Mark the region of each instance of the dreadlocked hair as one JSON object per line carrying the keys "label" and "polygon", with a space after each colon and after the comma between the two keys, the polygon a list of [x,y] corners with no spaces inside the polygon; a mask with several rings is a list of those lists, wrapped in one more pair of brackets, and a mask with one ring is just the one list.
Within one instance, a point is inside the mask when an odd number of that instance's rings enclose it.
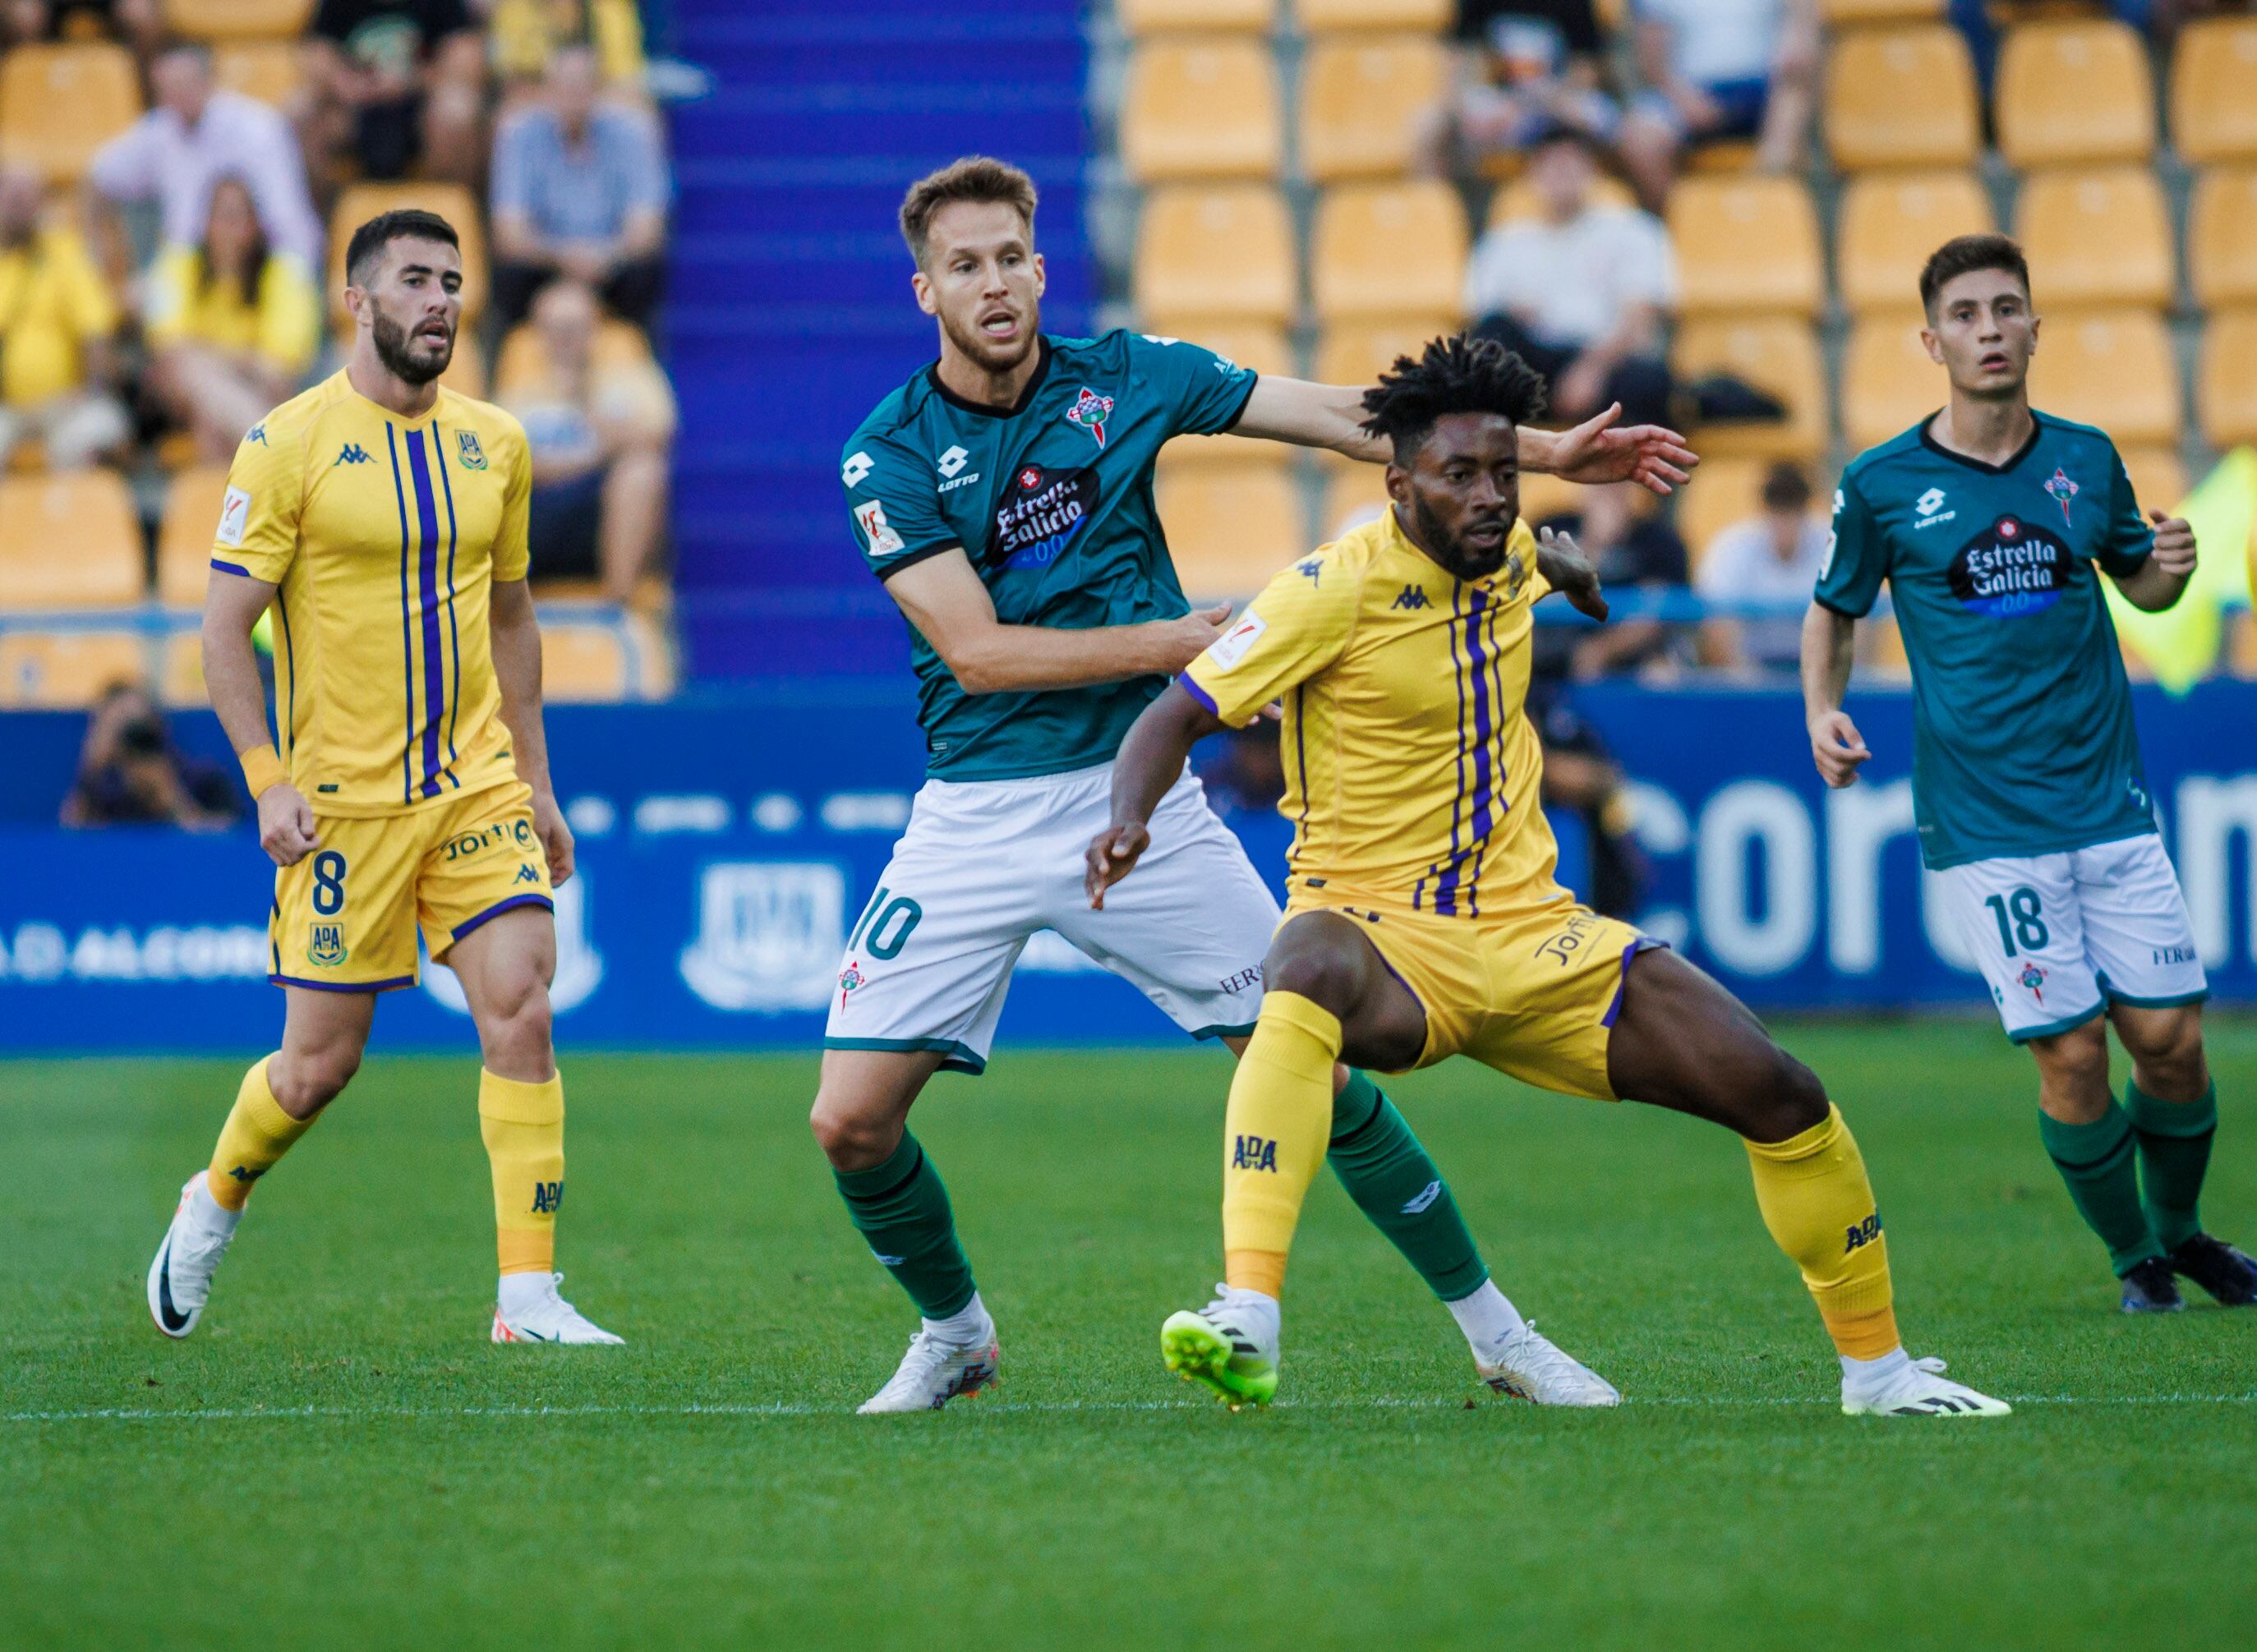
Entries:
{"label": "dreadlocked hair", "polygon": [[1518,425],[1532,422],[1542,413],[1547,399],[1544,379],[1526,362],[1496,341],[1460,334],[1430,341],[1417,361],[1404,355],[1362,397],[1363,430],[1392,441],[1398,463],[1413,455],[1440,418],[1453,413],[1480,413],[1498,414]]}

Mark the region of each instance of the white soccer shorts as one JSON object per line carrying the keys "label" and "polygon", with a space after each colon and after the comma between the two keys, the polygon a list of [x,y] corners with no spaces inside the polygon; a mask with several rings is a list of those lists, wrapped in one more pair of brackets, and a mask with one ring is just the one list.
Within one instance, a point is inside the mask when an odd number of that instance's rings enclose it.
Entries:
{"label": "white soccer shorts", "polygon": [[1091,911],[1081,881],[1087,844],[1110,822],[1111,765],[1064,773],[1003,781],[956,782],[930,779],[917,794],[909,825],[851,932],[830,1009],[824,1048],[943,1052],[943,1069],[983,1070],[1015,963],[1029,938],[1046,928],[1133,985],[1195,1038],[1250,1034],[1260,1007],[1262,960],[1282,914],[1237,839],[1206,805],[1202,785],[1188,769],[1164,797],[1150,824],[1153,841],[1130,876],[1107,891],[1104,910]]}
{"label": "white soccer shorts", "polygon": [[2092,1019],[2112,1004],[2164,1008],[2197,1002],[2208,996],[2206,977],[2195,944],[2183,895],[2159,836],[2150,833],[2070,851],[1989,858],[1937,872],[2011,1039],[2019,1043],[2066,1031]]}

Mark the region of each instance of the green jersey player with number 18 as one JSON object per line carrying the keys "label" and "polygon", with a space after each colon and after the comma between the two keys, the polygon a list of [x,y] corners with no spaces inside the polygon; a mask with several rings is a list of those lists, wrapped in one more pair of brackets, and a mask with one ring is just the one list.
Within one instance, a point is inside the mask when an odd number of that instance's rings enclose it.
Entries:
{"label": "green jersey player with number 18", "polygon": [[[1929,259],[1921,279],[1928,352],[1948,371],[1951,400],[1942,412],[1851,462],[1835,500],[1834,541],[1805,625],[1801,667],[1814,759],[1829,787],[1849,786],[1871,753],[1842,706],[1854,628],[1886,581],[1914,676],[1915,821],[1926,865],[1938,874],[2011,1039],[2031,1048],[2040,1070],[2040,1133],[2080,1212],[2108,1249],[2126,1313],[2183,1308],[2175,1277],[2186,1277],[2229,1306],[2257,1304],[2257,1264],[2201,1230],[2197,1209],[2217,1119],[2199,1015],[2207,987],[2180,887],[2157,832],[2117,640],[2098,582],[2105,574],[2134,605],[2154,611],[2176,603],[2196,563],[2190,526],[2154,511],[2144,520],[2120,457],[2104,432],[2031,410],[2026,381],[2040,332],[2024,257],[2011,239],[1977,235],[1949,241]],[[2133,1063],[2121,1105],[2112,1094],[2106,1026],[2112,1024]]]}
{"label": "green jersey player with number 18", "polygon": [[[1186,769],[1162,802],[1176,847],[1135,901],[1093,914],[1079,895],[1081,849],[1108,815],[1111,764],[1121,737],[1174,673],[1220,639],[1228,606],[1192,613],[1178,583],[1153,504],[1153,461],[1169,438],[1226,431],[1384,457],[1359,426],[1361,391],[1265,378],[1192,344],[1117,331],[1084,341],[1039,331],[1043,265],[1031,243],[1036,191],[1018,168],[973,157],[912,187],[900,212],[919,307],[939,322],[940,357],[879,403],[843,448],[841,476],[859,549],[909,620],[930,769],[907,829],[849,938],[831,1006],[813,1124],[856,1228],[921,1310],[923,1321],[895,1373],[863,1410],[930,1409],[993,1380],[999,1354],[994,1322],[974,1286],[937,1171],[905,1123],[913,1102],[935,1070],[980,1071],[1020,951],[1045,928],[1133,983],[1186,1031],[1242,1047],[1259,1012],[1262,957],[1278,918],[1277,904]],[[1614,1391],[1527,1328],[1489,1277],[1433,1163],[1369,1078],[1341,1071],[1330,1156],[1350,1193],[1453,1309],[1487,1380],[1526,1397],[1563,1403],[1611,1403]],[[1527,432],[1523,452],[1577,480],[1637,478],[1665,493],[1692,458],[1668,431],[1610,429],[1610,413],[1564,434]]]}

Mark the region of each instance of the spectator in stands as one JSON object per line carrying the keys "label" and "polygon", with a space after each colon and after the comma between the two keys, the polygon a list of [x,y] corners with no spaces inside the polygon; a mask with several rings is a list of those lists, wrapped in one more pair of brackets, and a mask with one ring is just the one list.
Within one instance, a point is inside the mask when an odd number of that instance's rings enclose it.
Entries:
{"label": "spectator in stands", "polygon": [[291,396],[311,366],[321,344],[322,299],[313,274],[299,259],[269,248],[244,181],[229,176],[214,185],[206,230],[196,244],[166,247],[152,271],[144,333],[152,351],[150,383],[159,398],[195,434],[200,457],[213,463],[227,462],[247,431],[270,410]]}
{"label": "spectator in stands", "polygon": [[1723,667],[1793,672],[1799,668],[1801,622],[1825,560],[1829,534],[1826,521],[1809,513],[1812,486],[1801,464],[1784,461],[1770,468],[1762,486],[1762,513],[1720,530],[1703,554],[1695,581],[1696,593],[1709,602],[1754,601],[1778,604],[1779,617],[1704,620],[1699,644],[1702,663]]}
{"label": "spectator in stands", "polygon": [[355,158],[363,174],[378,179],[402,178],[420,161],[424,176],[474,185],[483,158],[480,138],[485,89],[484,43],[463,0],[321,0],[311,25],[308,150],[331,161]]}
{"label": "spectator in stands", "polygon": [[1624,119],[1619,142],[1624,162],[1645,204],[1659,212],[1666,203],[1682,151],[1700,144],[1754,138],[1758,168],[1779,173],[1799,166],[1815,106],[1820,40],[1817,0],[1631,0],[1635,54],[1644,90]]}
{"label": "spectator in stands", "polygon": [[[299,259],[308,271],[320,269],[323,234],[311,200],[295,133],[283,114],[253,99],[216,86],[209,48],[198,41],[175,41],[165,46],[150,70],[155,107],[95,153],[87,179],[96,200],[114,205],[153,201],[159,208],[160,243],[187,248],[202,241],[216,179],[231,175],[245,187],[267,244]],[[122,274],[122,258],[112,272]]]}
{"label": "spectator in stands", "polygon": [[1551,412],[1578,421],[1616,400],[1623,405],[1624,423],[1668,423],[1671,380],[1662,353],[1662,328],[1678,293],[1674,259],[1665,229],[1652,215],[1632,207],[1597,204],[1591,196],[1599,163],[1591,138],[1574,127],[1553,126],[1542,136],[1531,159],[1528,175],[1542,204],[1540,216],[1508,222],[1483,236],[1469,260],[1463,302],[1479,333],[1501,341],[1549,378]]}
{"label": "spectator in stands", "polygon": [[187,759],[176,750],[160,710],[144,685],[120,681],[106,688],[92,709],[74,783],[60,812],[63,825],[81,828],[123,824],[173,824],[194,830],[217,830],[232,824],[242,812],[234,780],[216,766]]}
{"label": "spectator in stands", "polygon": [[640,19],[632,0],[494,0],[488,25],[494,68],[507,86],[536,86],[546,80],[555,53],[570,44],[587,45],[596,53],[604,82],[613,90],[630,91],[641,88],[646,66]]}
{"label": "spectator in stands", "polygon": [[0,43],[10,45],[110,36],[122,40],[145,63],[161,39],[164,25],[162,0],[7,0],[0,12]]}
{"label": "spectator in stands", "polygon": [[[1610,592],[1639,591],[1657,597],[1684,596],[1688,586],[1688,558],[1684,542],[1671,525],[1650,509],[1642,491],[1635,484],[1615,484],[1580,490],[1581,512],[1555,517],[1546,523],[1574,534]],[[1656,618],[1624,618],[1601,628],[1541,626],[1534,640],[1536,669],[1580,681],[1632,672],[1666,675],[1675,668],[1682,626]]]}
{"label": "spectator in stands", "polygon": [[540,371],[523,381],[502,385],[499,398],[526,427],[534,464],[529,526],[533,578],[599,578],[606,599],[626,604],[656,561],[666,517],[669,462],[676,423],[675,402],[665,378],[640,339],[625,331],[607,333],[593,289],[577,280],[552,282],[535,301],[531,323],[539,343]]}
{"label": "spectator in stands", "polygon": [[1477,179],[1492,157],[1518,153],[1553,125],[1575,126],[1600,142],[1612,142],[1619,111],[1603,87],[1604,40],[1591,0],[1458,0],[1451,93],[1422,129],[1419,148],[1427,171],[1440,175]]}
{"label": "spectator in stands", "polygon": [[562,274],[596,288],[616,313],[647,327],[662,290],[664,273],[662,250],[669,193],[669,173],[656,123],[644,111],[603,102],[601,72],[594,49],[574,43],[552,53],[543,102],[509,116],[497,135],[493,168],[492,226],[496,253],[493,285],[496,307],[506,325],[523,316],[541,286]]}
{"label": "spectator in stands", "polygon": [[116,382],[113,337],[119,321],[117,309],[81,237],[67,226],[42,224],[42,185],[37,174],[19,165],[0,166],[0,466],[27,438],[42,440],[49,467],[67,469],[89,464],[123,447],[131,432],[125,409],[110,387]]}

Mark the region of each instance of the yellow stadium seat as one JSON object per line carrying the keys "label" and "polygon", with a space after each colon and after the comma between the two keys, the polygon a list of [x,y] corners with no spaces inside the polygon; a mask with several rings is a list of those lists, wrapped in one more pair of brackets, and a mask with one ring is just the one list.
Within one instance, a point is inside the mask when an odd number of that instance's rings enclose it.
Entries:
{"label": "yellow stadium seat", "polygon": [[1825,376],[1815,335],[1808,321],[1788,315],[1716,317],[1687,322],[1679,328],[1673,357],[1678,376],[1687,383],[1710,373],[1726,372],[1772,394],[1786,405],[1789,415],[1782,421],[1711,424],[1702,427],[1693,445],[1704,455],[1813,458],[1826,448],[1829,430]]}
{"label": "yellow stadium seat", "polygon": [[1158,39],[1138,46],[1130,57],[1120,115],[1119,151],[1130,177],[1145,183],[1186,180],[1276,176],[1283,157],[1282,113],[1274,58],[1266,42],[1223,37]]}
{"label": "yellow stadium seat", "polygon": [[[1492,192],[1486,219],[1486,227],[1495,229],[1514,221],[1540,217],[1544,209],[1533,183],[1522,176]],[[1610,173],[1601,173],[1593,180],[1590,196],[1593,206],[1629,207],[1637,205],[1636,196],[1626,183]]]}
{"label": "yellow stadium seat", "polygon": [[303,62],[301,48],[294,41],[279,39],[232,42],[216,46],[213,55],[215,78],[221,86],[277,108],[287,106],[295,96],[301,83]]}
{"label": "yellow stadium seat", "polygon": [[1961,235],[1992,231],[1996,225],[1988,198],[1975,174],[1963,172],[1860,174],[1852,178],[1841,200],[1836,253],[1837,277],[1843,302],[1855,313],[1901,309],[1917,300],[1919,274],[1928,256],[1946,241]]}
{"label": "yellow stadium seat", "polygon": [[200,629],[176,630],[166,634],[159,646],[157,690],[162,702],[168,707],[187,709],[209,704],[209,692],[203,677]]}
{"label": "yellow stadium seat", "polygon": [[1942,406],[1949,393],[1943,370],[1928,356],[1920,338],[1921,319],[1916,308],[1861,317],[1853,327],[1843,367],[1842,408],[1845,436],[1852,449],[1868,448],[1895,436]]}
{"label": "yellow stadium seat", "polygon": [[1183,588],[1194,602],[1249,597],[1308,546],[1290,455],[1281,452],[1276,456],[1249,457],[1245,463],[1229,466],[1162,464],[1156,489],[1160,517]]}
{"label": "yellow stadium seat", "polygon": [[1827,59],[1823,102],[1827,145],[1836,164],[1847,171],[1884,166],[1966,166],[1974,163],[1981,144],[1974,70],[1963,39],[1948,25],[1932,24],[1898,29],[1859,30],[1836,39]]}
{"label": "yellow stadium seat", "polygon": [[482,214],[476,198],[463,186],[441,182],[361,182],[347,187],[339,195],[329,219],[329,285],[335,316],[342,321],[346,314],[342,296],[346,282],[345,260],[350,237],[357,227],[385,212],[402,208],[421,208],[438,213],[458,234],[463,263],[463,316],[466,329],[482,311],[488,290],[488,265]]}
{"label": "yellow stadium seat", "polygon": [[209,570],[229,467],[215,464],[183,469],[173,476],[167,486],[158,535],[157,564],[157,598],[166,606],[200,608],[203,603]]}
{"label": "yellow stadium seat", "polygon": [[1465,215],[1457,194],[1445,184],[1432,180],[1394,185],[1348,185],[1327,192],[1319,207],[1311,244],[1311,290],[1313,307],[1320,319],[1454,314],[1460,307],[1468,246]]}
{"label": "yellow stadium seat", "polygon": [[2130,26],[2112,19],[2080,19],[2023,24],[2008,31],[2000,55],[1996,88],[1996,119],[2000,149],[2014,166],[2148,159],[2155,147],[2154,95],[2144,44]]}
{"label": "yellow stadium seat", "polygon": [[103,469],[0,479],[0,611],[123,606],[140,602],[145,591],[145,561],[140,526],[126,484],[117,473]]}
{"label": "yellow stadium seat", "polygon": [[1858,627],[1861,645],[1859,668],[1886,681],[1905,681],[1910,677],[1910,667],[1899,625],[1893,614],[1884,613],[1869,618]]}
{"label": "yellow stadium seat", "polygon": [[1326,384],[1369,385],[1402,356],[1418,357],[1431,340],[1459,330],[1454,321],[1447,315],[1368,318],[1337,322],[1327,329],[1317,348],[1315,378]]}
{"label": "yellow stadium seat", "polygon": [[2257,96],[2251,93],[2257,81],[2257,16],[2206,18],[2185,23],[2179,33],[2172,67],[2170,91],[2174,144],[2183,160],[2198,164],[2223,159],[2257,159]]}
{"label": "yellow stadium seat", "polygon": [[1944,11],[1943,0],[1822,0],[1822,15],[1826,23],[1836,27],[1871,23],[1897,23],[1925,21],[1942,18]]}
{"label": "yellow stadium seat", "polygon": [[1699,144],[1682,151],[1680,165],[1685,173],[1695,175],[1737,173],[1747,171],[1754,165],[1758,152],[1757,144],[1749,141],[1728,140]]}
{"label": "yellow stadium seat", "polygon": [[1440,33],[1449,26],[1454,9],[1451,0],[1293,0],[1293,13],[1303,32],[1311,35],[1356,31],[1391,31]]}
{"label": "yellow stadium seat", "polygon": [[1160,33],[1191,32],[1217,32],[1267,33],[1277,11],[1277,0],[1115,0],[1114,16],[1124,34],[1139,39]]}
{"label": "yellow stadium seat", "polygon": [[2212,168],[2202,173],[2194,188],[2188,237],[2189,278],[2198,302],[2206,308],[2257,302],[2257,166]]}
{"label": "yellow stadium seat", "polygon": [[1779,311],[1814,315],[1822,305],[1825,282],[1816,219],[1808,193],[1799,182],[1784,177],[1688,177],[1676,184],[1668,204],[1668,224],[1680,269],[1682,314]]}
{"label": "yellow stadium seat", "polygon": [[2184,466],[2176,452],[2169,448],[2133,447],[2120,451],[2136,498],[2143,512],[2148,508],[2170,511],[2185,498],[2189,488]]}
{"label": "yellow stadium seat", "polygon": [[143,111],[142,95],[132,55],[124,47],[106,41],[14,46],[0,62],[0,160],[28,166],[49,183],[78,179],[100,145],[131,124]]}
{"label": "yellow stadium seat", "polygon": [[541,625],[543,696],[548,702],[613,702],[635,698],[626,647],[615,628],[608,624],[548,620]]}
{"label": "yellow stadium seat", "polygon": [[142,637],[130,631],[70,632],[20,631],[0,633],[0,708],[73,708],[91,704],[109,686],[120,681],[139,681],[147,675],[146,652]]}
{"label": "yellow stadium seat", "polygon": [[1348,36],[1318,40],[1308,53],[1303,70],[1298,130],[1300,166],[1309,179],[1322,184],[1353,177],[1393,177],[1408,173],[1419,121],[1443,96],[1450,67],[1442,45],[1433,39]]}
{"label": "yellow stadium seat", "polygon": [[2032,175],[2024,185],[2017,213],[2017,231],[2032,267],[2036,302],[2042,311],[2097,306],[2134,305],[2162,308],[2169,304],[2174,289],[2173,239],[2161,188],[2152,169],[2128,165],[2084,171],[2048,171]]}
{"label": "yellow stadium seat", "polygon": [[2257,309],[2240,309],[2212,314],[2204,329],[2197,393],[2202,427],[2208,440],[2220,448],[2257,441]]}
{"label": "yellow stadium seat", "polygon": [[2183,422],[2179,371],[2161,317],[2149,311],[2119,310],[2056,314],[2041,332],[2039,352],[2032,363],[2032,397],[2036,405],[2062,418],[2100,426],[2122,445],[2171,445],[2179,441]]}
{"label": "yellow stadium seat", "polygon": [[164,0],[164,17],[166,26],[176,34],[212,40],[244,39],[295,39],[305,32],[314,10],[315,0]]}
{"label": "yellow stadium seat", "polygon": [[[513,393],[541,378],[547,368],[539,335],[530,322],[521,322],[506,335],[499,349],[491,383],[493,399],[509,401]],[[600,322],[591,348],[591,365],[598,370],[648,360],[651,354],[647,338],[633,322],[609,317]],[[458,351],[471,349],[468,340],[458,344]],[[481,393],[463,389],[464,394]]]}
{"label": "yellow stadium seat", "polygon": [[1192,319],[1181,321],[1176,329],[1156,335],[1183,339],[1251,369],[1264,377],[1298,377],[1292,349],[1282,328],[1270,323],[1223,320],[1209,321]]}
{"label": "yellow stadium seat", "polygon": [[1687,549],[1693,570],[1696,573],[1711,543],[1723,529],[1757,514],[1762,508],[1760,494],[1764,477],[1772,461],[1751,455],[1706,457],[1691,483],[1680,491],[1675,526]]}
{"label": "yellow stadium seat", "polygon": [[1134,285],[1139,312],[1150,331],[1183,335],[1172,318],[1193,317],[1286,324],[1297,308],[1297,281],[1291,237],[1283,199],[1274,188],[1257,185],[1158,190],[1147,198],[1136,244]]}

